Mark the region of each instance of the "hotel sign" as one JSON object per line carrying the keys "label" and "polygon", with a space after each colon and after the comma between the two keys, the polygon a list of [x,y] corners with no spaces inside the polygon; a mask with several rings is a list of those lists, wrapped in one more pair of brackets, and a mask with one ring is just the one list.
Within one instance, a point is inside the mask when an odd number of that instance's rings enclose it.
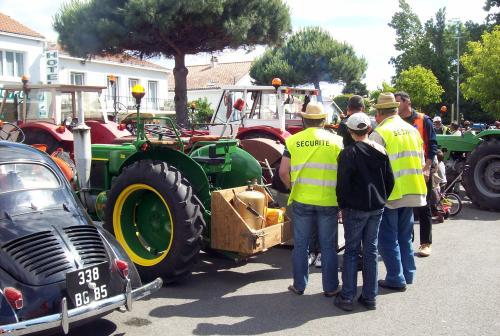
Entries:
{"label": "hotel sign", "polygon": [[47,78],[47,84],[57,84],[59,80],[59,63],[58,52],[57,50],[53,50],[51,51],[47,51],[46,54],[46,65],[47,75],[46,80]]}

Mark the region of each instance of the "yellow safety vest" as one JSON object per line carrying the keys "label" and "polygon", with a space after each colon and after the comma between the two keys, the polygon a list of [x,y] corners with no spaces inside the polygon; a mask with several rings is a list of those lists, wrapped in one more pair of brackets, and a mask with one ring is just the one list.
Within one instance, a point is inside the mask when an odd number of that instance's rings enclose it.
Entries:
{"label": "yellow safety vest", "polygon": [[291,179],[292,187],[288,202],[288,205],[294,201],[306,204],[322,206],[337,206],[336,188],[337,174],[337,158],[342,148],[342,138],[323,129],[319,128],[308,128],[287,138],[286,142],[287,148],[291,155]]}
{"label": "yellow safety vest", "polygon": [[423,141],[417,129],[400,118],[398,115],[385,119],[375,130],[384,140],[395,180],[395,184],[393,190],[388,199],[389,200],[397,200],[406,195],[427,195],[427,189],[422,169]]}

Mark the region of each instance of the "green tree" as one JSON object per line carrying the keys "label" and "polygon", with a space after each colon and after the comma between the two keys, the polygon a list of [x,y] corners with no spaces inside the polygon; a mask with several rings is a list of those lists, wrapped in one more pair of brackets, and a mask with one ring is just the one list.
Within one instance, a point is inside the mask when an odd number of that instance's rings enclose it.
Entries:
{"label": "green tree", "polygon": [[342,92],[344,94],[354,94],[362,96],[367,96],[369,92],[368,92],[366,84],[363,83],[359,81],[353,81],[351,82],[346,84],[343,89]]}
{"label": "green tree", "polygon": [[394,46],[396,50],[401,53],[399,55],[390,59],[390,63],[394,64],[397,76],[404,70],[411,66],[421,63],[420,62],[422,51],[426,47],[424,41],[424,31],[420,19],[412,10],[409,4],[404,0],[399,0],[399,11],[394,14],[391,21],[388,25],[396,31],[396,40]]}
{"label": "green tree", "polygon": [[400,75],[396,80],[396,84],[395,86],[398,91],[405,91],[410,95],[413,107],[414,106],[421,109],[432,103],[437,103],[441,101],[441,95],[444,91],[434,74],[429,70],[419,65],[414,67],[411,67],[407,70],[402,71]]}
{"label": "green tree", "polygon": [[[341,110],[346,114],[347,110],[348,100],[354,95],[352,94],[342,94],[334,97],[333,100]],[[369,112],[371,107],[371,103],[369,99],[368,98],[364,98],[363,100],[365,105],[365,112],[367,113]]]}
{"label": "green tree", "polygon": [[347,105],[349,98],[354,94],[342,94],[334,97],[333,100],[341,110],[345,113],[346,113],[347,109]]}
{"label": "green tree", "polygon": [[187,122],[187,90],[186,80],[188,72],[185,66],[185,55],[219,51],[229,48],[250,47],[256,45],[280,43],[291,30],[289,7],[281,0],[185,0],[181,1],[167,0],[90,0],[82,1],[74,0],[62,6],[54,20],[54,28],[59,34],[59,44],[73,56],[88,58],[96,55],[129,53],[141,57],[151,57],[162,56],[175,59],[175,66],[173,72],[175,80],[175,105],[178,121],[184,126]]}
{"label": "green tree", "polygon": [[499,25],[500,23],[500,11],[498,11],[500,7],[500,0],[486,0],[483,9],[488,12],[492,9],[496,8],[498,12],[494,13],[488,14],[486,18],[487,22],[488,22],[494,25]]}
{"label": "green tree", "polygon": [[361,80],[366,70],[367,64],[364,58],[356,56],[353,48],[346,43],[335,41],[328,32],[318,27],[307,27],[294,34],[280,47],[275,47],[266,51],[264,55],[255,60],[250,70],[250,74],[257,84],[269,84],[274,77],[278,77],[288,85],[298,85],[312,83],[316,89],[320,89],[319,83],[322,81],[332,83],[342,82],[346,84]]}
{"label": "green tree", "polygon": [[207,98],[203,97],[189,103],[188,107],[192,110],[194,109],[194,115],[190,116],[195,123],[201,124],[205,123],[209,123],[211,119],[214,112]]}
{"label": "green tree", "polygon": [[461,61],[467,73],[467,78],[461,85],[463,95],[467,98],[478,101],[483,109],[489,114],[495,118],[500,119],[500,72],[498,66],[500,63],[500,24],[491,33],[487,32],[482,35],[481,41],[468,43],[468,52],[461,57]]}
{"label": "green tree", "polygon": [[[446,19],[446,9],[442,8],[438,10],[434,18],[427,20],[423,26],[418,17],[405,0],[400,0],[399,10],[393,16],[389,26],[395,29],[397,37],[395,47],[400,53],[397,57],[392,57],[390,61],[395,66],[396,74],[393,81],[406,69],[419,65],[431,70],[437,78],[444,91],[441,103],[449,105],[456,103],[457,63],[457,36],[460,36],[460,54],[466,52],[467,41],[477,41],[488,26],[484,24],[479,24],[469,21],[464,23],[458,22],[449,23]],[[477,107],[460,98],[460,111],[468,118],[475,116]],[[460,68],[460,83],[465,80],[464,70]],[[439,110],[440,104],[430,104],[428,108]]]}
{"label": "green tree", "polygon": [[396,89],[388,83],[384,81],[385,82],[382,82],[381,86],[378,86],[376,90],[371,91],[369,94],[369,98],[370,100],[373,104],[376,103],[381,92],[390,92],[395,93],[396,91]]}

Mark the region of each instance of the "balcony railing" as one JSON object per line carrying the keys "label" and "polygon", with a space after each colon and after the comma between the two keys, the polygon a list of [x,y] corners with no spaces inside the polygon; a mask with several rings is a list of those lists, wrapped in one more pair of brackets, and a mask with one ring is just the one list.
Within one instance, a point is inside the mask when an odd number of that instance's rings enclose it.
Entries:
{"label": "balcony railing", "polygon": [[[133,97],[125,96],[104,96],[102,100],[103,107],[109,112],[115,111],[115,107],[117,112],[122,113],[132,112],[136,111],[135,103],[135,99]],[[171,111],[175,110],[175,105],[173,100],[156,98],[158,99],[148,98],[143,98],[141,101],[141,112],[148,112]]]}

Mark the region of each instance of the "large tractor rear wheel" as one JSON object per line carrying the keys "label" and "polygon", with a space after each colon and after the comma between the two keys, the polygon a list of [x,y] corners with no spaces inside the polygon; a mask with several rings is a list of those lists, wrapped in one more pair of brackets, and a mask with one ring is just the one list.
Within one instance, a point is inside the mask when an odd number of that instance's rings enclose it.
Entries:
{"label": "large tractor rear wheel", "polygon": [[109,193],[106,209],[106,217],[105,228],[113,233],[137,267],[144,281],[148,281],[160,276],[167,282],[179,280],[190,274],[192,267],[196,261],[201,247],[202,232],[205,225],[199,203],[193,193],[192,187],[177,169],[161,161],[143,160],[134,163],[123,170],[122,174],[117,177]]}
{"label": "large tractor rear wheel", "polygon": [[483,142],[471,152],[467,159],[465,171],[464,170],[463,182],[467,195],[476,206],[482,209],[493,210],[500,210],[500,141],[497,139],[491,139]]}

